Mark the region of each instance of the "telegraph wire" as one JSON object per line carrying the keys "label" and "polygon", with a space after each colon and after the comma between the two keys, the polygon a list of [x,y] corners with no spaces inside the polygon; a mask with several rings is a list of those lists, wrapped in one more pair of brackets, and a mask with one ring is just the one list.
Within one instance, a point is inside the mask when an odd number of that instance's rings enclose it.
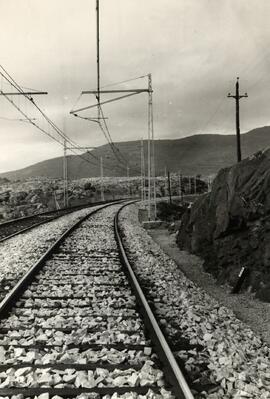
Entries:
{"label": "telegraph wire", "polygon": [[15,104],[13,100],[10,99],[7,95],[2,92],[1,94],[6,98],[8,102],[9,102],[25,117],[29,122],[30,123],[34,126],[39,130],[47,135],[51,138],[56,141],[60,144],[62,145],[62,142],[48,132],[43,129],[38,125],[26,114]]}
{"label": "telegraph wire", "polygon": [[223,104],[224,103],[226,98],[224,97],[223,97],[214,110],[214,111],[207,120],[207,121],[204,125],[203,129],[200,130],[204,131],[206,130],[206,129],[213,120],[221,108]]}
{"label": "telegraph wire", "polygon": [[[51,127],[55,130],[58,135],[69,144],[76,147],[83,152],[84,149],[71,139],[52,121],[36,103],[33,98],[29,95],[25,94],[22,88],[12,77],[2,65],[0,65],[1,68],[7,76],[0,72],[1,77],[2,77],[14,88],[18,91],[33,104],[40,113]],[[112,140],[107,124],[105,120],[103,110],[99,104],[100,113],[101,112],[105,130],[99,120],[99,125],[104,134],[104,135],[116,158],[121,164],[125,163],[125,168],[128,164],[127,160],[118,148],[117,148]],[[28,117],[27,114],[22,111],[20,107],[16,105],[14,101],[12,100],[2,91],[1,95],[2,94],[28,121],[30,123],[37,128],[37,129],[51,138],[62,146],[64,145],[60,140],[34,122],[32,118]],[[84,160],[92,165],[98,166],[98,164],[90,161],[74,151],[74,149],[70,149],[75,155],[79,155]],[[87,150],[87,154],[88,154],[97,161],[99,162],[99,158]],[[127,80],[123,82],[139,79],[147,76],[147,75],[136,78]],[[116,165],[117,169],[125,170],[124,166]],[[104,169],[111,170],[111,168],[104,165]],[[121,156],[123,160],[120,159],[119,155]],[[78,102],[80,97],[79,97],[77,101]],[[134,171],[138,171],[134,169]]]}
{"label": "telegraph wire", "polygon": [[[99,104],[99,108],[102,116],[103,123],[105,127],[107,134],[106,133],[100,121],[99,125],[105,136],[117,160],[123,165],[125,165],[125,167],[129,167],[129,163],[122,153],[112,140],[109,130],[108,126],[104,117],[104,114],[101,106]],[[139,170],[137,169],[131,168],[129,169],[137,173]],[[123,157],[122,158],[122,160],[121,160],[119,156]]]}
{"label": "telegraph wire", "polygon": [[143,78],[147,77],[149,75],[144,75],[134,78],[132,78],[127,80],[121,81],[114,83],[108,84],[101,87],[101,89],[105,88],[110,87],[121,84],[126,83],[137,80]]}
{"label": "telegraph wire", "polygon": [[[143,75],[138,77],[125,80],[112,83],[101,86],[100,89],[105,89],[103,88],[111,87],[121,84],[126,83],[137,80],[147,77],[149,75]],[[77,101],[75,102],[77,103],[82,93],[81,93]]]}
{"label": "telegraph wire", "polygon": [[[8,79],[1,71],[0,73],[1,77],[5,79],[10,85],[18,91],[35,106],[48,123],[61,138],[67,141],[70,145],[75,146],[78,150],[82,151],[85,149],[79,145],[71,139],[51,120],[41,109],[35,102],[32,97],[24,93],[21,87],[10,75],[4,68],[1,64],[0,66],[8,76]],[[61,140],[54,136],[49,132],[41,127],[30,118],[21,108],[17,106],[15,102],[11,99],[1,90],[1,94],[6,98],[6,100],[10,103],[24,116],[26,120],[40,131],[48,136],[59,144],[63,147],[63,144]],[[72,153],[79,156],[83,160],[92,165],[99,167],[98,163],[91,162],[90,160],[86,158],[82,155],[77,153],[74,149],[70,149]],[[99,161],[99,158],[87,150],[87,154]],[[111,168],[104,166],[105,169],[111,170]]]}
{"label": "telegraph wire", "polygon": [[108,127],[108,126],[104,117],[104,114],[101,106],[99,104],[99,108],[101,113],[104,126],[107,133],[107,136],[104,130],[103,131],[101,121],[99,124],[111,148],[120,163],[124,163],[123,162],[119,157],[115,150],[119,152],[121,155],[126,165],[128,162],[125,157],[121,154],[120,150],[117,148],[112,140]]}

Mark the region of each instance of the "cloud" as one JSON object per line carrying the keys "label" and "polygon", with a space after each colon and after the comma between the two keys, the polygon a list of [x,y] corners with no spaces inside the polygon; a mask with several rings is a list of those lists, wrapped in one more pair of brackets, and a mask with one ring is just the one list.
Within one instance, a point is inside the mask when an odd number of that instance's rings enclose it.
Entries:
{"label": "cloud", "polygon": [[[100,30],[101,84],[104,85],[142,75],[151,72],[153,77],[155,122],[155,133],[157,138],[176,138],[196,133],[232,133],[234,129],[234,102],[226,97],[228,92],[234,90],[236,76],[240,76],[241,91],[248,91],[249,98],[241,101],[241,126],[243,131],[269,123],[268,94],[270,57],[268,48],[270,4],[268,0],[260,0],[254,13],[254,0],[227,0],[222,2],[214,0],[119,0],[115,1],[101,0]],[[24,86],[49,91],[48,96],[35,98],[37,102],[61,128],[82,145],[101,145],[107,142],[97,126],[70,116],[69,112],[76,102],[81,91],[96,87],[96,50],[95,1],[47,0],[11,0],[7,2],[0,2],[0,23],[4,34],[0,39],[1,62],[18,82]],[[0,137],[3,144],[2,150],[11,155],[1,157],[1,170],[7,170],[22,167],[47,157],[61,155],[62,151],[59,146],[27,124],[0,119]],[[115,141],[139,139],[147,134],[147,95],[142,95],[104,106],[112,136]],[[17,119],[18,114],[2,97],[0,117]],[[120,87],[147,86],[147,79],[140,79]],[[78,105],[89,104],[90,97],[80,98]],[[32,116],[37,116],[28,106],[27,111]],[[1,83],[1,88],[9,89]]]}

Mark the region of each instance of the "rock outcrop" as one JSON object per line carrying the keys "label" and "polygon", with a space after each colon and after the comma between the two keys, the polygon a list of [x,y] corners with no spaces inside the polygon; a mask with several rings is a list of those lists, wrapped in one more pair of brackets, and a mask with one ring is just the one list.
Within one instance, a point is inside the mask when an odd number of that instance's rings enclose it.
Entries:
{"label": "rock outcrop", "polygon": [[205,258],[205,269],[215,275],[220,283],[226,282],[232,285],[237,281],[238,275],[242,267],[248,267],[249,275],[245,282],[245,287],[251,289],[256,292],[258,297],[270,301],[270,148],[257,153],[239,163],[220,171],[213,183],[211,192],[202,196],[183,217],[182,224],[177,236],[177,241],[180,247]]}

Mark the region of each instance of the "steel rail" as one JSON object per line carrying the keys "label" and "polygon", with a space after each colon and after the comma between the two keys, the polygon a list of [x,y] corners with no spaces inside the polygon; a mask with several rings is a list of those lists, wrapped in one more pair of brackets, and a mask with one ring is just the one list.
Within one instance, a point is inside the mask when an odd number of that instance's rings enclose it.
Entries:
{"label": "steel rail", "polygon": [[[123,265],[130,269],[129,272],[131,286],[136,288],[135,292],[139,305],[139,310],[144,319],[146,330],[150,337],[162,364],[165,372],[165,377],[171,386],[170,388],[178,399],[194,399],[174,358],[158,326],[133,272],[125,254],[117,224],[119,212],[124,207],[121,207],[114,218],[114,226],[115,236],[119,252],[119,256]],[[36,275],[43,267],[54,252],[61,245],[68,235],[74,231],[84,220],[107,207],[115,204],[117,202],[110,202],[88,213],[62,234],[62,235],[38,261],[30,268],[26,274],[17,284],[8,295],[0,304],[0,320],[8,315],[18,300],[34,279]],[[64,397],[71,397],[83,393],[97,392],[100,394],[112,394],[116,392],[120,394],[124,394],[128,391],[142,394],[146,394],[149,388],[156,392],[159,388],[153,385],[148,385],[143,387],[107,387],[85,388],[71,388],[57,389],[57,394]],[[50,388],[40,387],[38,388],[27,388],[27,394],[24,396],[36,396],[45,393],[49,393],[52,397],[56,392],[56,388]],[[19,394],[23,393],[23,389],[14,387],[12,388],[1,388],[1,395],[4,396]],[[33,368],[38,367],[38,365],[32,365]],[[118,201],[119,204],[124,201]],[[128,202],[129,204],[136,201]]]}
{"label": "steel rail", "polygon": [[45,263],[50,257],[56,249],[60,246],[67,236],[73,232],[79,225],[89,217],[93,215],[102,209],[103,209],[118,202],[116,202],[111,202],[101,206],[97,209],[93,210],[86,215],[81,218],[62,234],[60,237],[46,252],[27,272],[18,282],[0,304],[0,320],[4,318],[10,311],[22,294],[33,280],[35,276],[43,267]]}
{"label": "steel rail", "polygon": [[35,227],[38,227],[40,225],[47,223],[47,222],[55,220],[61,216],[63,216],[64,215],[60,215],[53,218],[46,220],[41,221],[37,223],[31,225],[15,232],[6,236],[1,238],[0,240],[0,244],[1,243],[13,237],[23,233],[32,229]]}
{"label": "steel rail", "polygon": [[120,236],[119,219],[119,215],[122,209],[131,203],[123,205],[117,212],[114,219],[114,230],[122,264],[125,268],[127,275],[136,297],[140,306],[140,310],[143,316],[144,322],[148,330],[149,335],[154,345],[156,351],[160,357],[164,365],[164,369],[167,373],[167,377],[172,386],[173,392],[178,399],[195,399],[189,387],[165,338],[148,303],[135,274],[131,266],[126,253],[121,235]]}
{"label": "steel rail", "polygon": [[[52,210],[47,211],[30,215],[24,216],[17,218],[7,220],[1,223],[0,224],[0,228],[2,228],[4,226],[17,222],[26,220],[38,216],[44,216],[49,215],[54,213],[63,211],[71,209],[74,209],[82,207],[82,208],[85,207],[93,205],[93,206],[98,205],[102,203],[101,201],[98,201],[94,203],[89,203],[78,205]],[[113,199],[112,201],[109,202],[113,202]]]}
{"label": "steel rail", "polygon": [[68,214],[88,207],[92,207],[104,204],[108,202],[112,203],[120,200],[102,201],[98,201],[98,202],[80,205],[69,207],[51,211],[47,211],[42,213],[36,214],[14,219],[9,220],[0,224],[0,231],[6,227],[14,225],[15,226],[21,222],[34,220],[36,218],[40,218],[48,216],[52,218],[44,219],[38,222],[22,228],[12,233],[0,238],[0,243],[1,243],[13,237],[23,233],[41,225],[57,219]]}

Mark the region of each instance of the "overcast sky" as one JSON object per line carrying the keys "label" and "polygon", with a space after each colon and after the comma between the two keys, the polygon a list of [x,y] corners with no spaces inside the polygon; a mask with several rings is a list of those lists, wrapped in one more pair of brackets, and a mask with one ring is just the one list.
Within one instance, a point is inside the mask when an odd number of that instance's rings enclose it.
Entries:
{"label": "overcast sky", "polygon": [[[241,100],[241,132],[260,126],[270,124],[270,23],[270,4],[269,0],[132,0],[100,0],[101,86],[151,73],[153,77],[155,138],[178,138],[194,134],[209,133],[229,134],[234,132],[234,100],[226,98],[227,93],[234,90],[236,77],[240,75],[240,87],[242,92],[248,92],[249,98]],[[0,44],[1,64],[21,86],[49,91],[48,96],[36,96],[35,100],[60,127],[64,127],[67,134],[82,146],[94,146],[106,144],[105,138],[95,125],[69,115],[82,90],[96,88],[96,47],[95,0],[0,0]],[[15,120],[22,117],[2,96],[0,110],[0,127],[1,149],[0,172],[16,169],[49,158],[62,155],[62,147],[27,123]],[[147,94],[142,94],[104,107],[113,141],[135,140],[147,136]],[[117,86],[122,88],[147,86],[147,78]],[[31,106],[21,98],[19,106],[31,117],[37,117]],[[77,102],[76,107],[93,103],[93,97],[85,96]],[[11,88],[1,80],[1,90],[5,91]],[[94,111],[86,111],[85,116],[93,115]]]}

